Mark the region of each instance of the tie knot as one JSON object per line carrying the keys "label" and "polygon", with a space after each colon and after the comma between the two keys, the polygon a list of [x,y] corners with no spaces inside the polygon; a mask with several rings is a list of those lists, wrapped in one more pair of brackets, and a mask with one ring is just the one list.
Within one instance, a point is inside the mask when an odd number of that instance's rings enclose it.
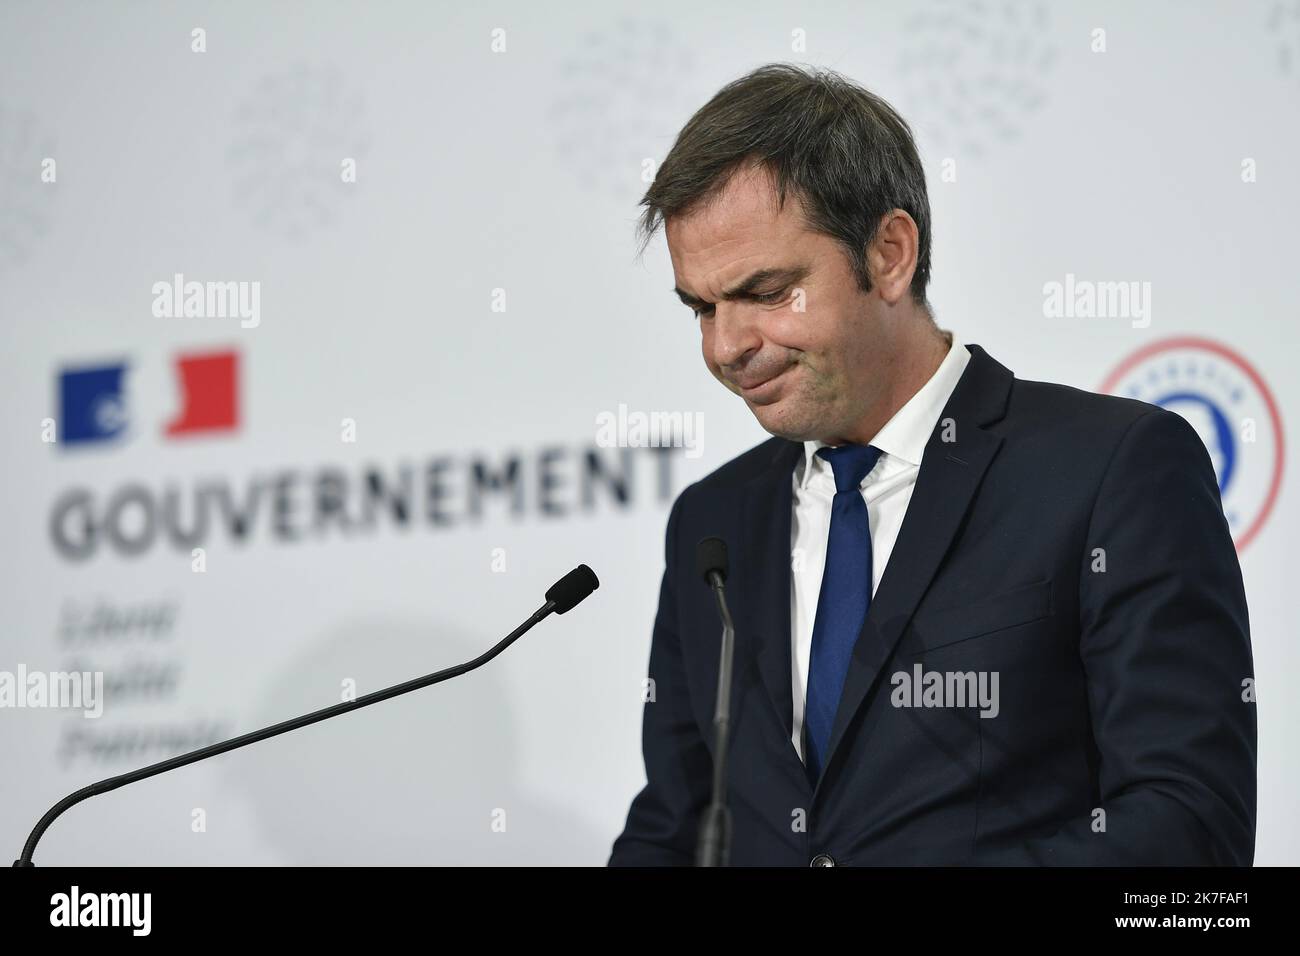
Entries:
{"label": "tie knot", "polygon": [[870,473],[882,453],[881,449],[871,445],[844,445],[833,448],[825,447],[818,450],[817,454],[832,465],[837,493],[857,490],[866,476]]}

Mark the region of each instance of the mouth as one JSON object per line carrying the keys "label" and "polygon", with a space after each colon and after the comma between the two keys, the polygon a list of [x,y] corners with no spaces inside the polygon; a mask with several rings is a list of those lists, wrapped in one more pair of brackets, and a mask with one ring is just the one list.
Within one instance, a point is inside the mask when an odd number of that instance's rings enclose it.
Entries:
{"label": "mouth", "polygon": [[737,383],[741,396],[747,400],[760,404],[767,404],[774,400],[781,387],[782,380],[792,366],[787,366],[775,375],[750,386],[744,386]]}

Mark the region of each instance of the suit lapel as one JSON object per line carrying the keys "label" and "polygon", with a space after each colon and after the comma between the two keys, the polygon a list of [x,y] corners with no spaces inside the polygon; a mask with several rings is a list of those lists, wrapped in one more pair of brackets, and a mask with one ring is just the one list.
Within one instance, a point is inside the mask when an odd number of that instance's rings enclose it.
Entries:
{"label": "suit lapel", "polygon": [[[981,427],[1003,416],[1013,375],[977,345],[968,345],[971,357],[927,444],[907,512],[853,652],[829,742],[824,768],[830,768],[847,726],[872,689],[937,570],[1002,440]],[[944,421],[953,420],[955,441],[944,442]],[[786,626],[788,634],[788,565],[786,561]],[[786,500],[791,500],[787,481]]]}
{"label": "suit lapel", "polygon": [[[792,734],[793,717],[791,647],[790,568],[793,470],[804,449],[801,443],[778,440],[769,465],[744,487],[741,561],[751,572],[744,575],[745,588],[738,606],[744,630],[737,626],[737,645],[748,639],[760,677],[787,738]],[[790,754],[798,758],[791,744]]]}

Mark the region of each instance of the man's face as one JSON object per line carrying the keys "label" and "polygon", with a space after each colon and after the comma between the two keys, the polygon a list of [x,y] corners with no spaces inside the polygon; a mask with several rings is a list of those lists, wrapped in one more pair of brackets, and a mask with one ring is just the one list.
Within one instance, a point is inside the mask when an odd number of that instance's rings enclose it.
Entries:
{"label": "man's face", "polygon": [[713,204],[667,222],[665,228],[678,294],[699,316],[704,360],[712,375],[745,401],[766,432],[796,441],[819,439],[837,445],[883,400],[893,359],[886,306],[876,290],[861,292],[843,247],[832,238],[807,229],[797,198],[788,196],[784,209],[778,211],[775,187],[767,172],[751,167],[734,174]]}

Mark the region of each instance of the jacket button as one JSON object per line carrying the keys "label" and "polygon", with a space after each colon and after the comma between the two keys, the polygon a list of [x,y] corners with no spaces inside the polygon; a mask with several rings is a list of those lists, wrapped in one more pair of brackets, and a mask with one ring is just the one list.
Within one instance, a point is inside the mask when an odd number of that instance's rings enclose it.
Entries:
{"label": "jacket button", "polygon": [[819,854],[810,861],[810,867],[833,867],[837,865],[835,861],[829,854]]}

